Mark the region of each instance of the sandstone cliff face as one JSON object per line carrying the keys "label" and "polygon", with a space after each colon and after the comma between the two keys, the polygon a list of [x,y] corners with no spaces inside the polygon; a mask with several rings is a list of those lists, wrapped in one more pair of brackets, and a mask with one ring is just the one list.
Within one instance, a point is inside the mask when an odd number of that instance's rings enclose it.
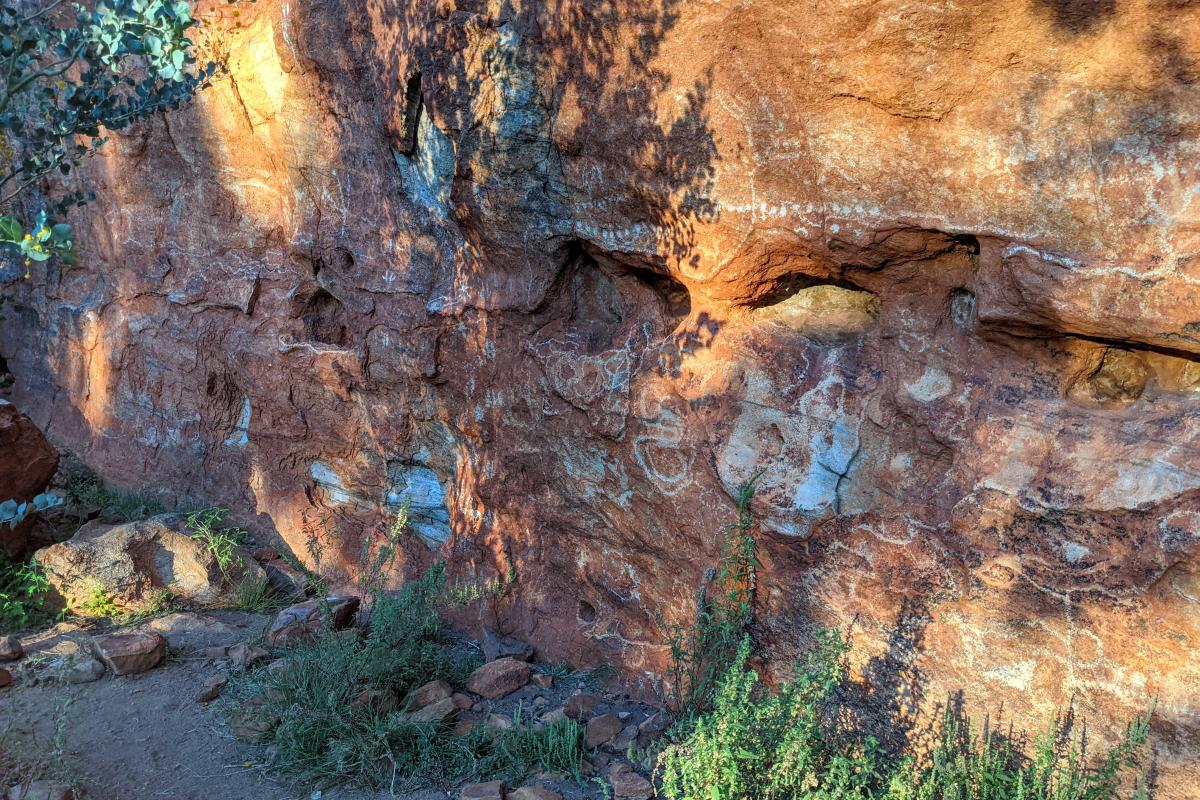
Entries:
{"label": "sandstone cliff face", "polygon": [[2,354],[17,377],[15,402],[107,476],[229,504],[259,529],[277,531],[301,555],[318,539],[328,565],[347,566],[400,502],[412,501],[417,522],[406,570],[446,557],[459,579],[492,580],[516,568],[517,583],[487,610],[490,622],[535,641],[546,657],[614,661],[650,688],[665,663],[668,626],[686,622],[740,485],[761,468],[756,639],[772,664],[785,665],[815,624],[850,626],[866,704],[902,728],[960,689],[966,705],[1035,723],[1074,699],[1102,739],[1159,694],[1156,731],[1162,798],[1195,796],[1200,672],[1200,286],[1200,9],[1186,0],[814,3],[653,0],[262,0],[250,7],[209,6],[209,48],[231,71],[191,109],[117,138],[92,171],[100,199],[77,219],[83,267],[55,270],[18,290],[18,308],[4,319]]}

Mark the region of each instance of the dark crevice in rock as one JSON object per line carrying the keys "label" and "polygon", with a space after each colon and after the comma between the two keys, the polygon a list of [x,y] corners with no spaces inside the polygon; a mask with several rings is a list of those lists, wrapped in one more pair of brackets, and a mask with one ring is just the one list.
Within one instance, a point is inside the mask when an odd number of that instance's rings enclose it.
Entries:
{"label": "dark crevice in rock", "polygon": [[309,293],[297,297],[295,302],[297,309],[295,316],[302,321],[305,340],[338,347],[346,347],[348,340],[349,319],[346,308],[340,301],[323,288],[316,288]]}
{"label": "dark crevice in rock", "polygon": [[913,262],[928,261],[961,248],[971,254],[978,254],[980,245],[976,236],[963,233],[950,233],[935,229],[912,227],[901,227],[877,231],[870,242],[865,243],[834,238],[827,241],[826,246],[841,271],[856,270],[875,272],[894,266]]}
{"label": "dark crevice in rock", "polygon": [[1047,325],[1039,325],[1029,322],[989,322],[985,319],[980,322],[981,329],[988,335],[1009,336],[1019,339],[1047,340],[1072,339],[1129,351],[1154,354],[1188,361],[1200,364],[1200,353],[1132,340],[1123,340],[1062,331]]}
{"label": "dark crevice in rock", "polygon": [[205,388],[205,409],[202,415],[209,427],[216,432],[218,438],[229,443],[240,440],[239,433],[247,435],[249,423],[248,413],[249,400],[230,372],[222,369],[208,372]]}
{"label": "dark crevice in rock", "polygon": [[566,289],[570,292],[571,308],[568,321],[572,328],[586,336],[589,351],[605,350],[610,346],[613,335],[618,333],[631,309],[612,280],[593,258],[581,251]]}
{"label": "dark crevice in rock", "polygon": [[970,234],[954,234],[953,238],[957,246],[965,250],[972,255],[979,255],[980,251],[980,243],[977,236]]}
{"label": "dark crevice in rock", "polygon": [[691,296],[685,285],[670,276],[647,269],[628,267],[629,273],[651,289],[660,298],[667,321],[667,327],[672,330],[691,315]]}
{"label": "dark crevice in rock", "polygon": [[405,105],[403,123],[403,134],[398,151],[405,156],[412,157],[416,152],[420,119],[423,109],[421,78],[421,72],[416,72],[407,80],[405,95]]}
{"label": "dark crevice in rock", "polygon": [[549,316],[551,321],[542,323],[538,333],[554,336],[554,329],[582,341],[589,355],[622,346],[636,327],[648,324],[650,336],[665,337],[692,313],[690,293],[682,283],[669,276],[645,267],[630,265],[576,240],[571,240],[562,247],[562,266],[544,301],[534,313],[538,317]]}

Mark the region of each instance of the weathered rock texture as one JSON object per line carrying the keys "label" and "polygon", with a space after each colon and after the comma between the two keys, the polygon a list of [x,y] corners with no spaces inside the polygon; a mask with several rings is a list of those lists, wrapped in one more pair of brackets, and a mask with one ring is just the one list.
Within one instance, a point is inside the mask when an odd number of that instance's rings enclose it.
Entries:
{"label": "weathered rock texture", "polygon": [[[28,502],[45,489],[57,470],[59,454],[30,419],[12,404],[0,398],[0,502],[8,500]],[[14,527],[7,524],[0,524],[0,548],[19,555],[28,544],[28,533],[35,521],[32,515]]]}
{"label": "weathered rock texture", "polygon": [[228,606],[236,604],[241,581],[266,581],[266,575],[253,559],[239,551],[234,553],[233,562],[223,569],[213,551],[203,542],[190,536],[183,514],[168,514],[141,521],[112,526],[93,523],[84,526],[72,539],[37,551],[36,558],[44,569],[52,591],[69,608],[86,610],[89,603],[106,600],[122,610],[139,611],[161,606],[163,594],[186,604],[201,606]]}
{"label": "weathered rock texture", "polygon": [[2,353],[17,378],[15,396],[51,434],[109,477],[230,505],[259,529],[276,529],[301,557],[317,542],[326,567],[356,563],[362,537],[380,535],[391,509],[408,499],[421,540],[407,548],[406,574],[445,556],[457,581],[519,576],[502,597],[484,599],[487,624],[532,642],[545,657],[616,663],[651,684],[667,660],[665,626],[686,622],[740,485],[765,468],[754,509],[761,523],[755,637],[770,663],[785,664],[816,624],[850,625],[866,704],[902,726],[959,689],[968,709],[998,708],[1032,726],[1073,698],[1101,740],[1159,693],[1155,730],[1162,798],[1184,798],[1200,781],[1195,687],[1200,683],[1200,106],[1200,17],[1193,2],[1004,0],[992,3],[615,0],[261,0],[253,6],[209,6],[210,49],[231,69],[193,108],[117,137],[93,169],[99,200],[76,218],[83,267],[55,268],[22,288],[5,320]]}

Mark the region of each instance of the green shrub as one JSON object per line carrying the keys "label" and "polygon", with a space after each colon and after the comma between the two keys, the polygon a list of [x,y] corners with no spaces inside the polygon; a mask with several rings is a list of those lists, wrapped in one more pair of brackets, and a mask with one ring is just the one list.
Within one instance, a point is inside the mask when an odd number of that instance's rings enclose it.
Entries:
{"label": "green shrub", "polygon": [[1112,800],[1124,796],[1143,800],[1147,796],[1143,778],[1137,774],[1130,795],[1122,795],[1123,774],[1138,765],[1138,755],[1148,739],[1151,710],[1128,725],[1120,742],[1097,759],[1089,758],[1084,732],[1075,731],[1066,719],[1055,718],[1033,742],[1032,754],[1027,756],[1021,740],[999,735],[990,730],[977,736],[970,725],[948,711],[943,719],[940,740],[928,763],[918,770],[909,762],[900,767],[886,796],[887,800]]}
{"label": "green shrub", "polygon": [[749,638],[744,638],[731,665],[718,682],[711,711],[698,717],[684,741],[668,747],[658,758],[664,793],[667,798],[710,798],[714,800],[749,798],[811,798],[815,800],[859,800],[871,797],[870,788],[878,779],[876,746],[872,740],[843,735],[826,719],[826,708],[841,678],[841,658],[845,649],[838,635],[823,636],[818,647],[798,668],[797,675],[773,695],[760,691],[757,674],[746,666],[750,651]]}
{"label": "green shrub", "polygon": [[940,742],[928,759],[889,763],[873,740],[846,726],[851,716],[838,704],[836,688],[845,680],[844,645],[837,634],[821,633],[817,647],[797,665],[796,674],[772,694],[763,690],[755,672],[747,667],[750,640],[744,639],[733,663],[719,681],[712,709],[674,733],[679,740],[660,753],[657,768],[667,800],[968,800],[1116,800],[1120,797],[1144,798],[1144,786],[1138,778],[1131,795],[1121,795],[1123,771],[1134,766],[1148,733],[1149,715],[1137,718],[1127,729],[1121,742],[1097,759],[1089,758],[1083,736],[1058,719],[1034,742],[1032,754],[1026,754],[1020,738],[973,734],[969,724],[948,713],[942,723]]}
{"label": "green shrub", "polygon": [[[0,53],[6,77],[0,96],[0,208],[8,212],[24,193],[36,200],[45,175],[69,173],[104,144],[107,133],[164,110],[177,108],[210,82],[217,68],[214,64],[200,66],[195,62],[189,36],[195,26],[190,3],[182,0],[116,0],[72,5],[48,1],[0,5]],[[29,265],[57,256],[73,264],[73,235],[70,227],[51,218],[88,199],[82,191],[63,196],[51,209],[41,209],[31,221],[6,213],[0,216],[0,245]]]}
{"label": "green shrub", "polygon": [[573,776],[578,781],[582,782],[581,762],[586,754],[583,744],[583,726],[571,719],[563,719],[538,729],[524,724],[519,713],[514,720],[514,725],[495,740],[494,744],[499,756],[498,768],[518,778],[534,770],[556,772]]}

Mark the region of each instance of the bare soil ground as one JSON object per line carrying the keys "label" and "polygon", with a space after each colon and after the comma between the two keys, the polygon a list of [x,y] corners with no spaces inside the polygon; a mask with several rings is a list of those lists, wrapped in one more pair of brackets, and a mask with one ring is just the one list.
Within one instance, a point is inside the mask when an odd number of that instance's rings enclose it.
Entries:
{"label": "bare soil ground", "polygon": [[[46,678],[51,650],[72,639],[83,639],[95,633],[70,622],[22,639],[28,655],[12,666],[17,681],[0,692],[0,793],[30,777],[49,777],[73,786],[77,797],[92,800],[168,798],[175,800],[297,800],[363,800],[392,794],[310,785],[274,775],[262,764],[263,749],[235,740],[226,723],[228,700],[202,704],[194,698],[206,679],[222,670],[205,654],[205,648],[259,641],[271,617],[235,612],[172,614],[141,626],[164,634],[170,645],[166,662],[146,673],[120,677],[109,674],[94,682],[75,684]],[[506,701],[507,706],[522,701],[527,709],[536,695],[546,696],[545,704],[562,703],[575,684],[566,681],[551,691],[529,687]],[[604,796],[598,785],[580,785],[570,781],[534,781],[572,800]],[[459,796],[452,786],[398,796],[410,800],[427,800]]]}

